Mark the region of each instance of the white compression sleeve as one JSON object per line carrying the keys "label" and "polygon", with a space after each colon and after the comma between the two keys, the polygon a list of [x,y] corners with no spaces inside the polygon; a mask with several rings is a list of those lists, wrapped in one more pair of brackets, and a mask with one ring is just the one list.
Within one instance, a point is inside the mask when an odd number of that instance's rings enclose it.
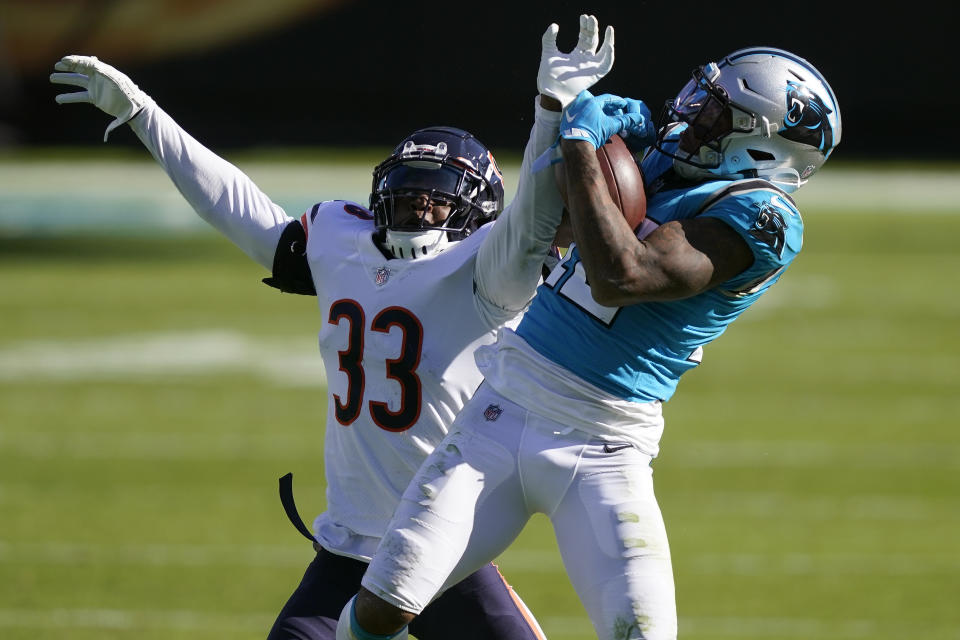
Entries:
{"label": "white compression sleeve", "polygon": [[535,121],[524,154],[516,195],[497,220],[479,250],[475,274],[478,305],[494,325],[500,324],[525,309],[532,298],[540,279],[542,266],[556,233],[563,209],[563,202],[557,189],[552,167],[531,174],[533,162],[557,139],[561,113],[547,110],[540,106],[538,95],[535,105]]}
{"label": "white compression sleeve", "polygon": [[197,141],[151,100],[129,123],[138,137],[169,176],[176,187],[200,217],[224,235],[254,260],[268,269],[272,268],[274,254],[283,229],[292,219],[264,193],[238,168],[215,154]]}

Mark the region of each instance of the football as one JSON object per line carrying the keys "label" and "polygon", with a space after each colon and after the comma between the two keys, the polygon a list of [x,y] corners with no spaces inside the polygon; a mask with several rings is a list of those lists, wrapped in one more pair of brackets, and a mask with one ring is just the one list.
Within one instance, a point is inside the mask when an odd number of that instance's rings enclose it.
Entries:
{"label": "football", "polygon": [[[611,197],[632,229],[636,230],[645,219],[646,211],[646,202],[643,175],[632,154],[619,135],[614,135],[601,147],[597,150],[597,157]],[[566,204],[566,187],[563,163],[554,164],[556,179],[561,196]]]}

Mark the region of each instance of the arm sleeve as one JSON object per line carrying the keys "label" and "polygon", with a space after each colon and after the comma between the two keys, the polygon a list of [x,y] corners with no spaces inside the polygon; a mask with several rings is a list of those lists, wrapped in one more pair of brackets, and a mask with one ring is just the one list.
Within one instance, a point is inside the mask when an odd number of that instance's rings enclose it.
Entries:
{"label": "arm sleeve", "polygon": [[202,145],[185,131],[167,114],[152,101],[148,101],[140,113],[130,121],[131,128],[172,180],[176,187],[200,217],[224,235],[252,259],[267,268],[271,268],[282,232],[292,220],[281,208],[270,200],[243,172]]}
{"label": "arm sleeve", "polygon": [[522,312],[530,302],[540,281],[543,263],[548,257],[562,213],[563,203],[556,187],[553,170],[549,168],[532,174],[532,163],[557,139],[561,113],[542,109],[538,96],[535,103],[535,120],[523,157],[517,190],[513,199],[493,224],[492,228],[479,249],[474,276],[476,299],[482,313],[492,325],[498,326]]}

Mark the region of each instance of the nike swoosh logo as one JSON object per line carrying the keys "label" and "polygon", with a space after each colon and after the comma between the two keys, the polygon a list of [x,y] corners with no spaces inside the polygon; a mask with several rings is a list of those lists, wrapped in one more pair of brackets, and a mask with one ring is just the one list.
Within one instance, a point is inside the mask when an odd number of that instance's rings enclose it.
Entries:
{"label": "nike swoosh logo", "polygon": [[576,117],[577,115],[576,113],[572,113],[568,111],[569,112],[565,112],[565,117],[567,121],[568,122],[572,123]]}
{"label": "nike swoosh logo", "polygon": [[632,445],[627,443],[625,444],[617,444],[613,446],[609,444],[605,443],[603,448],[605,453],[614,453],[621,450],[632,447]]}

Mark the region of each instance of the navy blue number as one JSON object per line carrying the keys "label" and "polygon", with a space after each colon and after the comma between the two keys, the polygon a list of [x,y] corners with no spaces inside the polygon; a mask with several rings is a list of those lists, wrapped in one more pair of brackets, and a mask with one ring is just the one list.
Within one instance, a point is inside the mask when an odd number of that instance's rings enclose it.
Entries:
{"label": "navy blue number", "polygon": [[[398,382],[401,389],[401,400],[399,408],[395,411],[390,410],[386,402],[369,400],[369,409],[373,420],[380,428],[394,432],[404,431],[412,427],[420,416],[422,400],[422,385],[416,370],[420,363],[423,341],[423,329],[419,319],[408,310],[401,307],[390,307],[378,313],[371,324],[371,330],[388,334],[394,326],[402,331],[402,344],[399,357],[386,360],[386,373],[388,377]],[[335,415],[338,422],[345,426],[352,424],[358,417],[362,408],[365,385],[365,373],[363,366],[365,314],[361,306],[355,300],[341,299],[331,305],[328,323],[339,325],[342,320],[348,321],[348,348],[339,351],[339,369],[347,375],[346,401],[334,393]]]}
{"label": "navy blue number", "polygon": [[421,407],[421,382],[416,372],[420,360],[423,341],[423,328],[418,319],[409,311],[401,307],[392,307],[382,310],[374,319],[370,328],[375,331],[388,333],[392,327],[399,327],[403,335],[401,352],[398,358],[386,360],[386,372],[388,377],[399,382],[401,389],[401,403],[397,411],[390,411],[387,403],[370,400],[370,410],[374,422],[383,429],[394,432],[409,429],[419,418]]}
{"label": "navy blue number", "polygon": [[348,344],[346,349],[339,351],[339,369],[347,375],[348,382],[346,403],[334,393],[336,419],[340,424],[349,425],[359,416],[365,383],[365,375],[362,365],[362,357],[364,346],[363,328],[365,324],[363,310],[356,301],[345,299],[331,304],[328,323],[339,325],[342,319],[348,320]]}

